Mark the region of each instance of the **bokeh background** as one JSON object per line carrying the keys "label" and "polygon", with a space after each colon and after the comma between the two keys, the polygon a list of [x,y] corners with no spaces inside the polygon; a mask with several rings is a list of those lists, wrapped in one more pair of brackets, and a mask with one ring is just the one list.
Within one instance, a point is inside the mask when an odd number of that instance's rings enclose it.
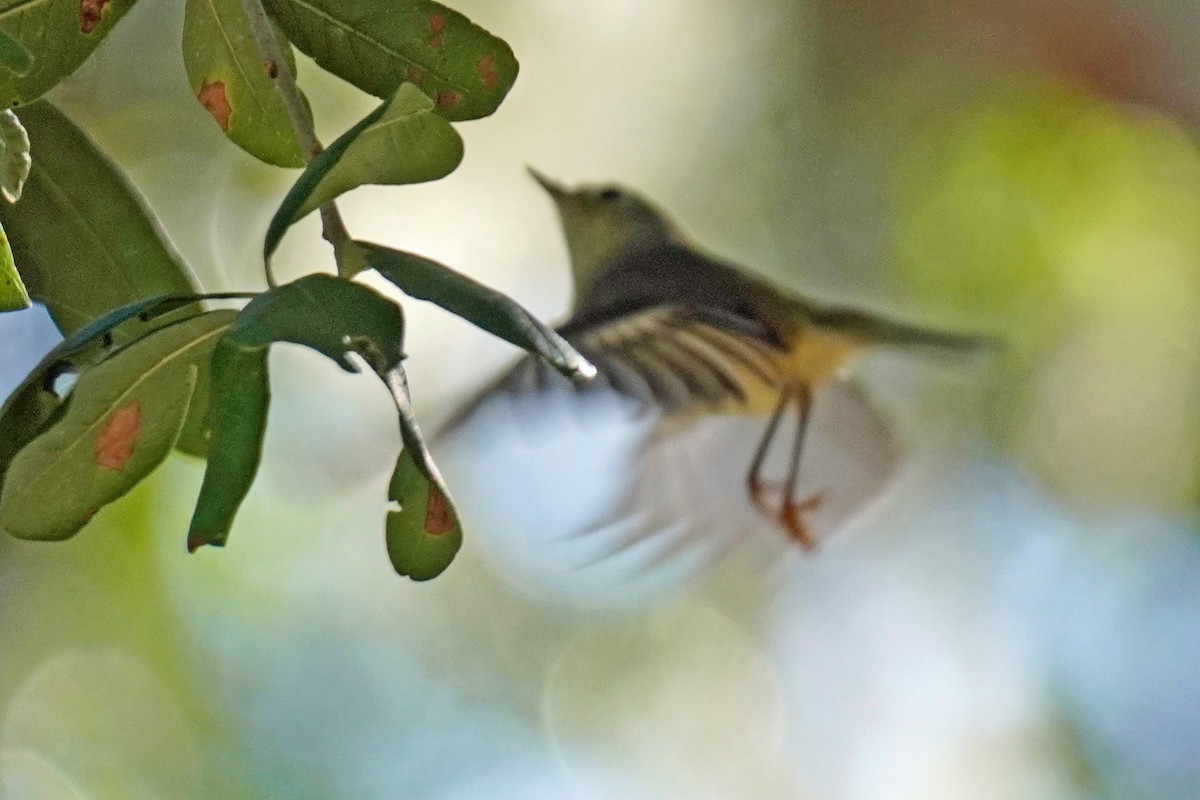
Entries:
{"label": "bokeh background", "polygon": [[[424,187],[358,189],[342,205],[355,234],[433,256],[512,294],[546,319],[562,315],[569,297],[565,253],[550,204],[523,172],[526,163],[568,181],[620,179],[662,202],[709,248],[808,294],[1003,337],[1009,345],[987,365],[964,370],[902,358],[872,359],[862,379],[906,442],[904,476],[877,513],[811,558],[787,553],[770,565],[736,559],[632,593],[621,579],[586,603],[525,583],[488,557],[486,520],[471,521],[470,486],[454,486],[469,524],[465,550],[443,578],[418,586],[393,575],[381,547],[385,488],[398,444],[393,412],[377,386],[285,345],[272,355],[273,406],[263,466],[227,549],[186,556],[182,542],[203,466],[179,456],[67,544],[31,544],[0,537],[0,796],[7,798],[489,798],[811,798],[815,800],[1184,800],[1200,796],[1200,390],[1200,49],[1200,5],[1174,0],[954,0],[587,1],[460,2],[453,5],[510,42],[523,66],[517,85],[494,117],[462,125],[467,159],[450,178]],[[293,175],[262,166],[229,145],[189,93],[178,53],[183,3],[141,3],[55,99],[129,172],[209,291],[262,287],[257,255],[266,222]],[[410,373],[421,417],[432,427],[514,355],[508,347],[437,311],[408,302]],[[45,316],[33,311],[0,316],[1,373],[9,389],[55,340]],[[300,76],[327,142],[375,104],[301,59]],[[290,233],[277,265],[284,276],[332,267],[312,219]]]}

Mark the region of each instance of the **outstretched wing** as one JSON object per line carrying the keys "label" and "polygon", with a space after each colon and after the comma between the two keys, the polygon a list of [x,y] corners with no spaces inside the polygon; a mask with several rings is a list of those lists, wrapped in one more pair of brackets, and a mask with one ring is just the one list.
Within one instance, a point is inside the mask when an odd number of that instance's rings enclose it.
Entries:
{"label": "outstretched wing", "polygon": [[[597,367],[598,374],[592,382],[578,387],[583,392],[613,390],[642,406],[671,414],[693,411],[749,411],[765,397],[770,401],[776,394],[783,378],[779,360],[782,352],[765,329],[757,323],[720,310],[680,306],[658,306],[639,309],[601,322],[567,323],[557,331]],[[443,430],[453,430],[487,397],[497,391],[538,393],[565,381],[543,361],[527,356],[464,405],[443,425]]]}
{"label": "outstretched wing", "polygon": [[[746,493],[746,472],[766,422],[752,401],[755,394],[773,394],[780,377],[773,345],[757,331],[686,308],[657,307],[562,333],[596,363],[601,377],[579,388],[527,357],[474,400],[435,438],[435,452],[476,535],[493,556],[524,582],[556,593],[612,600],[683,579],[748,537],[777,556],[788,548],[785,535],[753,509]],[[825,500],[805,518],[818,541],[849,523],[887,485],[896,465],[896,447],[889,428],[855,385],[835,380],[815,392],[799,488],[800,497],[820,492]],[[765,474],[784,476],[785,452],[766,464]]]}
{"label": "outstretched wing", "polygon": [[598,385],[611,387],[625,396],[654,406],[668,414],[696,411],[732,410],[738,406],[750,406],[759,395],[776,393],[783,379],[780,364],[781,351],[761,324],[727,312],[709,308],[664,305],[640,309],[599,323],[567,324],[559,332],[598,367]]}

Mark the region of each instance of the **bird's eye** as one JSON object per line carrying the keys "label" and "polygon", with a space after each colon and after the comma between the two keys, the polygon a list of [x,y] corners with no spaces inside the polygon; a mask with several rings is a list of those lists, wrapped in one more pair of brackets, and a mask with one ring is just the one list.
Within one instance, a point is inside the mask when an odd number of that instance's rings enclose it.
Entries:
{"label": "bird's eye", "polygon": [[618,188],[610,187],[601,190],[598,195],[600,199],[609,202],[617,201],[622,197],[622,193]]}

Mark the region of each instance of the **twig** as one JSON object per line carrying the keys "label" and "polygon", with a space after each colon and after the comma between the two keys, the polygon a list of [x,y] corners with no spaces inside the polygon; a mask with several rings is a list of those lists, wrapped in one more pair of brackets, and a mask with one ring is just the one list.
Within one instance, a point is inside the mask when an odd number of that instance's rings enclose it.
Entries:
{"label": "twig", "polygon": [[[253,38],[269,74],[276,83],[305,162],[309,162],[324,149],[316,135],[310,115],[271,23],[260,0],[242,0],[242,7],[247,16]],[[334,200],[320,206],[323,238],[333,246],[340,276],[348,272],[340,262],[343,246],[349,243],[351,238]],[[277,285],[268,263],[265,267],[268,286],[273,288]]]}

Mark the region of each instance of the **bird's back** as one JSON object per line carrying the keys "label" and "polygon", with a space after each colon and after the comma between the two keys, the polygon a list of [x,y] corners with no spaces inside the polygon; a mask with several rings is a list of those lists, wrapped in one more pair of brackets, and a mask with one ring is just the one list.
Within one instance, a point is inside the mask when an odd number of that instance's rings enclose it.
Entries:
{"label": "bird's back", "polygon": [[[674,240],[656,240],[623,251],[603,266],[592,283],[579,291],[571,316],[563,327],[566,331],[590,327],[612,319],[657,306],[677,306],[709,311],[727,318],[731,323],[757,327],[763,324],[753,298],[745,292],[746,281],[735,269]],[[766,335],[774,338],[774,330],[765,330]]]}

